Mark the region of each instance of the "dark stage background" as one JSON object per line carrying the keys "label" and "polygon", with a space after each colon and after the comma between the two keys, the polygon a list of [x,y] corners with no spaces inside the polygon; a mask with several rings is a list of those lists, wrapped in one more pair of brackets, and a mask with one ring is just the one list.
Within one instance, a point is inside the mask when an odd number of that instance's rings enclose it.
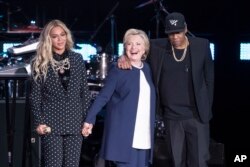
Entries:
{"label": "dark stage background", "polygon": [[[246,154],[248,157],[247,161],[250,161],[249,129],[250,123],[249,115],[250,107],[250,61],[240,61],[239,52],[239,43],[242,41],[250,41],[250,16],[249,7],[246,0],[204,0],[200,1],[192,0],[161,0],[162,4],[168,12],[178,11],[183,13],[186,17],[187,24],[189,29],[194,35],[207,38],[215,44],[215,91],[213,111],[214,116],[211,122],[211,138],[217,142],[225,144],[225,153],[227,166],[244,166],[247,164],[233,162],[236,155]],[[147,2],[152,2],[149,0],[122,0],[118,1],[114,0],[57,0],[11,0],[7,1],[0,1],[1,11],[4,19],[6,16],[4,11],[7,7],[11,10],[9,29],[20,29],[29,25],[31,20],[35,20],[38,27],[42,28],[46,22],[52,19],[60,19],[66,23],[73,32],[75,39],[80,41],[96,43],[105,49],[108,48],[112,39],[112,31],[114,35],[115,42],[121,42],[124,32],[130,27],[139,28],[145,30],[151,38],[161,37],[165,37],[163,21],[166,15],[162,10],[157,12],[159,1],[137,8],[137,6]],[[115,24],[114,29],[111,28],[111,19],[106,17],[117,4],[117,7],[113,13]],[[1,35],[1,41],[8,40],[12,40],[5,35]],[[103,22],[103,25],[96,34],[94,33]],[[15,39],[20,40],[24,40],[30,36]],[[159,24],[156,23],[158,17]],[[159,30],[157,32],[157,25]]]}

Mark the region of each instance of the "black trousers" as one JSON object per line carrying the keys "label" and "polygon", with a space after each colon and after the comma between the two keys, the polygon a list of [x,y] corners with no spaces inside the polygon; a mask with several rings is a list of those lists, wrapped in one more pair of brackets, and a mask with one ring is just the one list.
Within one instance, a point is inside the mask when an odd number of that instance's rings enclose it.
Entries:
{"label": "black trousers", "polygon": [[45,167],[79,167],[80,156],[81,152],[82,141],[83,139],[82,135],[50,135],[50,134],[41,137],[41,145],[43,157],[43,163]]}
{"label": "black trousers", "polygon": [[209,158],[209,141],[210,139],[209,124],[204,124],[200,122],[197,119],[193,118],[192,119],[184,120],[168,120],[170,119],[165,120],[167,127],[167,135],[166,142],[171,142],[168,144],[170,147],[170,153],[172,160],[173,166],[176,167],[207,167],[207,162]]}

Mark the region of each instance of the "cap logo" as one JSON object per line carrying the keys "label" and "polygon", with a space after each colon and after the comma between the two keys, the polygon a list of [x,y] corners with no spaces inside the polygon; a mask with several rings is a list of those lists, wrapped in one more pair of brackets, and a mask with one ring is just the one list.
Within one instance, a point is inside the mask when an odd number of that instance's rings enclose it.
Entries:
{"label": "cap logo", "polygon": [[176,26],[178,21],[179,20],[169,20],[170,24]]}

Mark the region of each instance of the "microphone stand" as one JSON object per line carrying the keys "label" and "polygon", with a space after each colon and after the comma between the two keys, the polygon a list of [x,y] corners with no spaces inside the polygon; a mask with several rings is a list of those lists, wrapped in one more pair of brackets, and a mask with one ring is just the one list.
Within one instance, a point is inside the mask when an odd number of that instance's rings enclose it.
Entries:
{"label": "microphone stand", "polygon": [[7,13],[7,33],[10,32],[10,17],[11,13],[9,5],[8,4]]}
{"label": "microphone stand", "polygon": [[161,1],[162,0],[154,0],[152,1],[154,4],[155,12],[156,12],[155,16],[152,18],[155,18],[156,22],[156,30],[155,35],[156,33],[156,38],[159,38],[159,33],[160,21],[164,22],[161,20],[161,13],[160,13],[162,9],[161,8],[161,3],[160,5]]}
{"label": "microphone stand", "polygon": [[116,25],[115,20],[115,16],[113,15],[110,16],[111,24],[111,55],[114,55],[115,51],[115,43],[116,45],[115,32],[116,32],[115,29]]}
{"label": "microphone stand", "polygon": [[105,23],[106,21],[110,19],[111,21],[111,45],[112,53],[110,54],[114,54],[115,42],[114,36],[115,37],[114,33],[115,25],[115,21],[113,13],[117,8],[119,6],[119,2],[118,1],[108,14],[105,18],[97,28],[94,33],[90,38],[89,40],[91,43],[99,31]]}
{"label": "microphone stand", "polygon": [[159,31],[160,17],[160,10],[159,9],[155,9],[156,11],[156,38],[159,38]]}

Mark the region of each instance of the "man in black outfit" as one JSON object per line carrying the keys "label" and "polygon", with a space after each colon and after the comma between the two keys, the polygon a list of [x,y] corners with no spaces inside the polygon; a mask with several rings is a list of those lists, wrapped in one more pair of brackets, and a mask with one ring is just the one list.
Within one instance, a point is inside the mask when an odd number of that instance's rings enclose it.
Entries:
{"label": "man in black outfit", "polygon": [[171,153],[170,153],[174,167],[206,167],[209,156],[209,142],[210,138],[209,129],[209,122],[212,117],[212,109],[214,78],[214,67],[208,40],[206,39],[195,37],[189,37],[186,35],[188,31],[184,16],[180,13],[175,12],[167,15],[165,22],[166,26],[165,31],[169,38],[151,40],[151,53],[149,57],[149,62],[151,66],[158,97],[157,106],[158,115],[163,118],[167,128],[167,137],[166,142],[169,142]]}

